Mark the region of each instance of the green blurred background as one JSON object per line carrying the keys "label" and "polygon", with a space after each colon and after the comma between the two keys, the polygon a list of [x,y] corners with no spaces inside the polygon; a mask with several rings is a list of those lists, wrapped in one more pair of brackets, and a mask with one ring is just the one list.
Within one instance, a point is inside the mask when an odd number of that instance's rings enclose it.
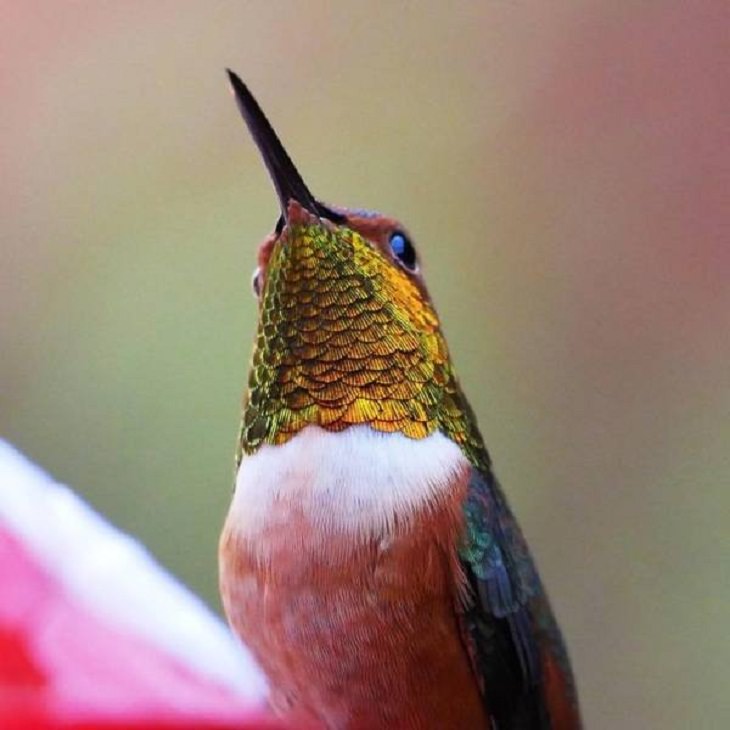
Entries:
{"label": "green blurred background", "polygon": [[500,1],[476,3],[6,2],[0,3],[0,432],[145,544],[218,611],[215,544],[231,492],[234,441],[257,311],[249,285],[257,244],[275,222],[277,201],[228,91],[223,68],[230,65],[252,86],[316,195],[340,204],[377,208],[400,217],[414,234],[462,377],[509,495],[536,552],[572,651],[589,728],[712,728],[728,725],[728,547],[730,250],[726,230],[728,96],[722,86],[723,2]]}

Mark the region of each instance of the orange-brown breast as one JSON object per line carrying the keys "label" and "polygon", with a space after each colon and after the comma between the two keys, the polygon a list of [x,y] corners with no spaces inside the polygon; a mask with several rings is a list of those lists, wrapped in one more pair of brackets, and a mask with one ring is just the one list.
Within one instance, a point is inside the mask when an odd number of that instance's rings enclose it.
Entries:
{"label": "orange-brown breast", "polygon": [[357,534],[325,528],[296,503],[278,507],[286,511],[257,534],[255,541],[241,535],[230,516],[222,534],[220,550],[222,598],[230,623],[253,652],[270,678],[274,710],[300,723],[313,722],[332,728],[475,728],[487,726],[484,708],[458,631],[456,608],[461,581],[455,549],[461,525],[461,506],[466,486],[464,477],[444,496],[426,505],[386,535]]}

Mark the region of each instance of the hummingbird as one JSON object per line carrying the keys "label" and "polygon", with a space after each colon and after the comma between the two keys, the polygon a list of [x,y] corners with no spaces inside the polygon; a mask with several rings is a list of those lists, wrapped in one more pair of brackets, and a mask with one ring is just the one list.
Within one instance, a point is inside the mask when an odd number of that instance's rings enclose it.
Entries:
{"label": "hummingbird", "polygon": [[258,322],[238,442],[235,487],[219,545],[220,591],[228,622],[258,660],[269,679],[271,709],[294,724],[331,728],[463,728],[572,730],[581,727],[576,691],[566,648],[528,547],[498,482],[474,414],[460,387],[411,235],[398,220],[378,213],[326,204],[312,195],[251,92],[235,73],[227,71],[237,105],[273,182],[281,210],[273,230],[260,245],[252,286],[258,302]]}

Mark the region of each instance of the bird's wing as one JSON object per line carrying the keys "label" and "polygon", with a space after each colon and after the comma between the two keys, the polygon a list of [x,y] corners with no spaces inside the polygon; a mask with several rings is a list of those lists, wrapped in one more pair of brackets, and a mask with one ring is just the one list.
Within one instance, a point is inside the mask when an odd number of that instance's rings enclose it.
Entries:
{"label": "bird's wing", "polygon": [[556,730],[569,730],[580,727],[572,677],[566,651],[523,535],[489,466],[485,451],[481,468],[473,466],[464,505],[465,519],[465,535],[460,550],[460,559],[468,586],[460,611],[462,635],[494,726],[500,730],[523,728],[552,728]]}

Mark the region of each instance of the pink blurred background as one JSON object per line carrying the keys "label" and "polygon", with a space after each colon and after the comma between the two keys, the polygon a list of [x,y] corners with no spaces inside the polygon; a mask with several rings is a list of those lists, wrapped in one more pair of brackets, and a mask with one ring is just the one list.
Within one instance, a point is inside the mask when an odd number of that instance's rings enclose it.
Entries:
{"label": "pink blurred background", "polygon": [[622,3],[597,0],[456,3],[18,2],[3,0],[0,27],[0,432],[143,542],[217,609],[215,542],[231,491],[233,447],[256,312],[249,288],[256,244],[276,220],[276,199],[230,98],[223,69],[230,65],[251,85],[316,195],[337,203],[375,208],[401,217],[415,235],[456,361],[508,493],[535,550],[571,648],[588,728],[721,727],[727,720],[729,582],[727,577],[730,385],[728,187],[727,4],[708,0]]}

